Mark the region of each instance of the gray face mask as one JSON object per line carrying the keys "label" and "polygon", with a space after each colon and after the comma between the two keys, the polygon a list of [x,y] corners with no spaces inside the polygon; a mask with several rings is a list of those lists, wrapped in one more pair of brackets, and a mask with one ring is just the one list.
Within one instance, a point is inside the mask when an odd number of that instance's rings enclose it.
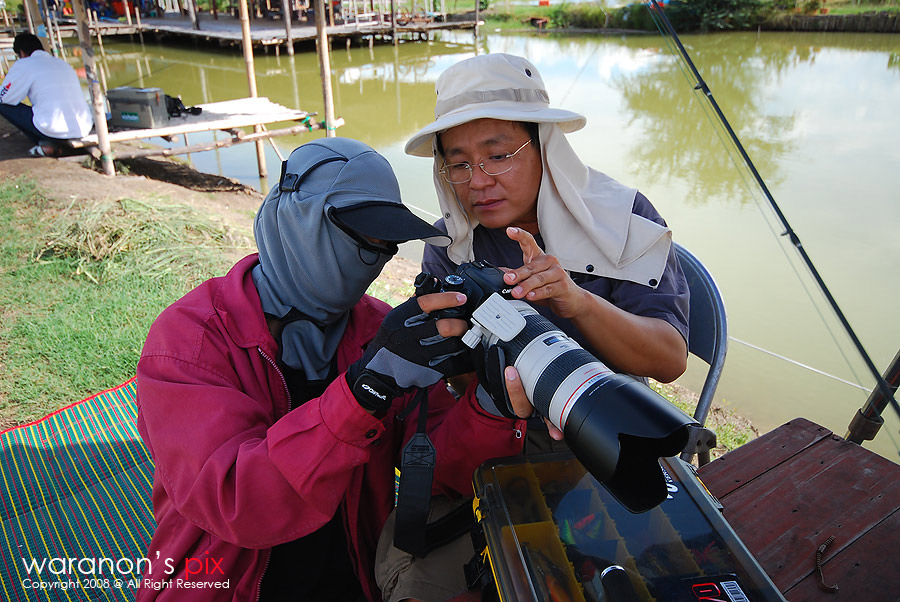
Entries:
{"label": "gray face mask", "polygon": [[373,242],[332,220],[330,216],[333,212],[362,203],[379,202],[400,203],[400,192],[396,179],[387,161],[366,145],[350,139],[330,138],[306,144],[295,150],[284,164],[280,183],[269,192],[256,217],[254,231],[261,261],[252,273],[265,314],[291,319],[282,332],[282,361],[290,367],[303,370],[309,379],[325,378],[349,318],[349,312],[397,249],[396,245]]}

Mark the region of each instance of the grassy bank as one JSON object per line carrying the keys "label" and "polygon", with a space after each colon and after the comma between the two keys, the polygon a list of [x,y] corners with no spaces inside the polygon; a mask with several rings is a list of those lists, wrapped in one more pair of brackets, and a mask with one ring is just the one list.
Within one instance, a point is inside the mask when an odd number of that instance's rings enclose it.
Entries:
{"label": "grassy bank", "polygon": [[[751,29],[765,27],[767,22],[784,15],[832,15],[878,13],[900,13],[900,0],[760,0],[672,0],[664,10],[678,32]],[[493,1],[483,13],[487,31],[533,29],[585,29],[594,30],[611,29],[656,32],[657,28],[646,5],[638,3],[612,8],[589,2],[551,2],[549,6],[511,4],[503,1]]]}
{"label": "grassy bank", "polygon": [[[29,180],[19,179],[0,183],[0,303],[4,307],[0,328],[0,428],[34,420],[75,401],[131,379],[149,326],[161,311],[205,279],[225,273],[236,257],[252,251],[250,240],[193,209],[161,198],[152,205],[129,199],[106,202],[63,203],[47,197]],[[730,412],[717,407],[711,423],[724,449],[732,449],[756,435],[751,426]],[[368,292],[394,305],[414,294],[409,273],[391,273],[391,263]],[[673,385],[655,385],[657,390],[690,413],[697,400],[691,392]]]}
{"label": "grassy bank", "polygon": [[0,184],[0,229],[4,234],[0,250],[0,304],[4,309],[0,330],[0,426],[32,420],[72,402],[125,381],[134,375],[135,363],[149,327],[160,311],[201,281],[228,268],[221,247],[234,245],[227,231],[184,208],[172,205],[153,208],[127,199],[112,203],[66,206],[44,197],[28,180],[8,180]]}

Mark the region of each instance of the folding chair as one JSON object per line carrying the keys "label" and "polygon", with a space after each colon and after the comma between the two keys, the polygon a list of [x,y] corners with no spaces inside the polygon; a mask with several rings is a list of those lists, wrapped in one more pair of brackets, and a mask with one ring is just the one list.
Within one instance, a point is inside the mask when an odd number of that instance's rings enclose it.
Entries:
{"label": "folding chair", "polygon": [[[707,363],[709,367],[693,417],[702,425],[705,423],[725,361],[727,346],[727,325],[725,307],[719,290],[712,276],[698,259],[681,245],[675,243],[675,251],[687,280],[690,291],[689,334],[688,349],[691,354],[698,357]],[[694,429],[690,443],[681,457],[689,462],[694,454],[698,454],[698,464],[702,465],[710,461],[709,451],[716,446],[715,435],[710,429]]]}

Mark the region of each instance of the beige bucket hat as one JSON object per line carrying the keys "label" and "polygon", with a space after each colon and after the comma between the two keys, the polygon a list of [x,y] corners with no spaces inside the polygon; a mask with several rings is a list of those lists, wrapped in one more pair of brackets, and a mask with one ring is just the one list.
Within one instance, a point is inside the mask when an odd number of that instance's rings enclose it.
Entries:
{"label": "beige bucket hat", "polygon": [[500,53],[476,56],[462,61],[445,70],[436,82],[435,121],[422,129],[409,140],[405,147],[405,152],[412,156],[432,157],[434,153],[433,143],[435,134],[471,121],[484,118],[540,123],[556,123],[565,134],[576,131],[586,126],[586,118],[582,115],[566,110],[550,108],[549,97],[541,77],[534,65],[523,57]]}

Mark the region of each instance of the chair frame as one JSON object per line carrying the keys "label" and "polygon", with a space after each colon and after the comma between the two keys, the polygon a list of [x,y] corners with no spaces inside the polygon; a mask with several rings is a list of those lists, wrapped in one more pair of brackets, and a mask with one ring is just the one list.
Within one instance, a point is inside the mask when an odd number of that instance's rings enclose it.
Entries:
{"label": "chair frame", "polygon": [[[713,277],[698,258],[678,243],[674,243],[675,252],[686,278],[691,296],[690,305],[688,351],[708,364],[709,368],[693,416],[701,425],[705,424],[725,362],[728,338],[725,306],[719,289]],[[709,461],[709,451],[700,449],[698,453],[698,463],[702,465]],[[689,461],[693,453],[685,452],[681,457]]]}

